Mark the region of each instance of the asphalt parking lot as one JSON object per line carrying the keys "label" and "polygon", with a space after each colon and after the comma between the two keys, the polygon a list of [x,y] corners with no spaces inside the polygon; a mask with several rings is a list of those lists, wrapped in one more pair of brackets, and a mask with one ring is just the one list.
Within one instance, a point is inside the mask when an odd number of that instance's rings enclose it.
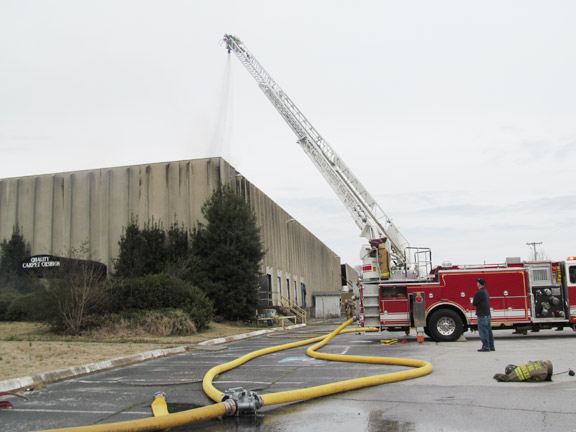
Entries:
{"label": "asphalt parking lot", "polygon": [[[495,331],[496,352],[477,353],[480,344],[477,334],[466,333],[466,342],[436,343],[428,339],[418,345],[416,337],[397,333],[339,335],[320,351],[328,353],[408,358],[430,361],[434,367],[432,374],[411,380],[375,386],[301,402],[263,407],[254,415],[209,420],[171,430],[192,431],[377,431],[533,431],[576,430],[576,416],[573,399],[576,395],[576,378],[564,373],[554,376],[552,382],[536,383],[500,383],[491,378],[509,363],[520,364],[533,360],[551,360],[556,374],[576,367],[576,334],[571,330],[538,332],[523,336],[507,331]],[[51,384],[45,388],[25,393],[28,400],[11,397],[14,409],[0,411],[1,431],[27,431],[100,424],[146,418],[152,415],[150,405],[157,391],[166,393],[169,412],[175,412],[213,404],[203,391],[201,381],[210,368],[259,349],[300,340],[337,328],[337,323],[287,330],[218,345],[196,346],[187,352]],[[305,355],[306,346],[259,357],[216,378],[213,384],[221,391],[238,387],[264,394],[302,388],[348,379],[410,369],[403,366],[344,363],[313,359]],[[387,345],[381,342],[398,337],[399,342]]]}

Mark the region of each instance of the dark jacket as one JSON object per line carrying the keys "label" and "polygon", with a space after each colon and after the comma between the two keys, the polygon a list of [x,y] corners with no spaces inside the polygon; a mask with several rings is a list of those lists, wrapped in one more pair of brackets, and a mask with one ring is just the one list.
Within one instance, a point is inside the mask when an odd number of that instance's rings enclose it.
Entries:
{"label": "dark jacket", "polygon": [[476,293],[473,300],[473,304],[476,308],[476,315],[479,317],[491,316],[490,310],[489,297],[488,291],[484,288],[480,288]]}

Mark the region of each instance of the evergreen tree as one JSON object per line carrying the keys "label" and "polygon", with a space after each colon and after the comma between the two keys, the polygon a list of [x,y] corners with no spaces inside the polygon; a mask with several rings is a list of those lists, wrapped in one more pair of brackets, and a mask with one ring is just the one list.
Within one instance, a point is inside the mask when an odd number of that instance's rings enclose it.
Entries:
{"label": "evergreen tree", "polygon": [[0,287],[11,287],[20,290],[24,287],[20,280],[21,268],[21,263],[25,260],[29,253],[27,249],[26,244],[18,226],[15,226],[10,240],[4,239],[0,245]]}
{"label": "evergreen tree", "polygon": [[114,261],[115,267],[115,276],[122,277],[140,277],[149,274],[157,274],[163,272],[167,259],[166,233],[159,224],[153,221],[146,223],[143,229],[140,229],[136,219],[132,219],[130,223],[126,228],[119,242],[119,251],[118,258]]}
{"label": "evergreen tree", "polygon": [[146,243],[145,239],[142,235],[136,219],[132,219],[130,223],[125,229],[118,243],[119,249],[118,258],[114,259],[115,269],[114,276],[123,277],[138,277],[144,275],[144,261],[143,257],[146,253]]}
{"label": "evergreen tree", "polygon": [[188,231],[182,226],[180,228],[176,222],[171,225],[171,226],[166,235],[167,241],[167,260],[171,262],[176,262],[187,256],[189,251],[189,246]]}
{"label": "evergreen tree", "polygon": [[192,251],[197,263],[197,269],[193,274],[194,283],[205,291],[214,302],[215,312],[227,319],[234,320],[250,319],[254,317],[258,304],[259,276],[260,263],[265,253],[261,242],[260,229],[257,225],[256,217],[250,205],[227,187],[215,191],[203,206],[202,211],[207,224],[198,224],[192,234]]}
{"label": "evergreen tree", "polygon": [[190,246],[189,231],[182,226],[180,228],[175,221],[166,234],[166,262],[164,268],[164,272],[180,278],[190,280],[190,274],[195,267],[194,261],[190,251]]}
{"label": "evergreen tree", "polygon": [[146,247],[145,253],[143,253],[143,274],[157,274],[162,272],[165,266],[167,259],[167,254],[166,233],[160,225],[153,220],[146,223],[141,233],[145,241]]}

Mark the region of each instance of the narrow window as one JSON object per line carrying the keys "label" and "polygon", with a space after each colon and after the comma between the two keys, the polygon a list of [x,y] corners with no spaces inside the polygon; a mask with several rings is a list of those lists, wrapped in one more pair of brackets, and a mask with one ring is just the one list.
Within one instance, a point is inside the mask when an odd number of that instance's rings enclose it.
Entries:
{"label": "narrow window", "polygon": [[570,283],[576,283],[576,266],[571,266],[567,269],[569,269],[569,277]]}

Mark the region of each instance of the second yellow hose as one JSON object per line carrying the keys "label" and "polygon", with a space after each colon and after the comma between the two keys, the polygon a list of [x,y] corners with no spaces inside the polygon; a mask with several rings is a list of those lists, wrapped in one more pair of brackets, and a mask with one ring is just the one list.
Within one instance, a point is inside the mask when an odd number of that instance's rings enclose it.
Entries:
{"label": "second yellow hose", "polygon": [[[417,368],[404,371],[348,380],[297,390],[260,395],[264,405],[271,405],[299,401],[375,385],[410,379],[422,376],[431,373],[434,367],[428,362],[419,360],[382,357],[358,356],[326,354],[315,352],[339,334],[358,331],[354,329],[344,330],[354,320],[350,319],[327,336],[321,336],[301,341],[255,351],[230,362],[214,367],[207,372],[203,381],[203,388],[207,395],[217,403],[213,405],[171,414],[161,410],[159,417],[113,423],[57,429],[52,429],[46,432],[137,432],[163,430],[191,423],[206,420],[232,413],[236,410],[231,400],[222,403],[224,394],[215,388],[212,383],[213,379],[220,374],[243,364],[250,360],[260,356],[317,342],[314,346],[310,347],[306,352],[309,356],[320,359],[351,362],[407,366]],[[363,331],[373,331],[379,329],[363,329]]]}
{"label": "second yellow hose", "polygon": [[[232,361],[215,367],[209,370],[203,381],[203,388],[206,394],[213,400],[217,402],[222,401],[223,393],[215,388],[212,382],[217,375],[241,365],[252,359],[267,354],[318,342],[306,351],[307,355],[319,359],[349,362],[394,365],[405,366],[417,368],[403,371],[341,381],[334,383],[295,390],[261,395],[264,405],[271,405],[299,401],[366,387],[405,380],[427,375],[433,371],[433,366],[428,362],[420,360],[384,357],[341,355],[319,353],[315,352],[341,333],[358,331],[354,329],[343,330],[354,321],[350,319],[327,336],[322,336],[301,341],[255,351]],[[377,329],[364,329],[365,331]]]}

